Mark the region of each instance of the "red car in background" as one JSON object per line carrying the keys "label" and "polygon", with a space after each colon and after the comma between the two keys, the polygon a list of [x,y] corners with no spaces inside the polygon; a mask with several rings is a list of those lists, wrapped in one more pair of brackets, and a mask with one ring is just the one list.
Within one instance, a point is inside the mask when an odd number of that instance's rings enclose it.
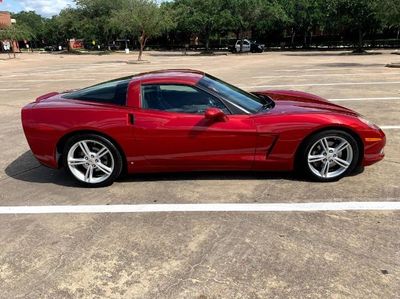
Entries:
{"label": "red car in background", "polygon": [[267,171],[288,171],[297,170],[314,180],[325,182],[337,180],[361,167],[375,163],[384,157],[385,136],[382,130],[353,111],[313,95],[302,92],[271,90],[249,93],[203,72],[190,70],[166,70],[139,74],[102,83],[76,91],[60,93],[54,92],[41,96],[22,109],[22,122],[25,134],[33,154],[42,164],[54,168],[64,167],[77,181],[87,186],[103,186],[111,184],[124,171],[130,173],[228,170]]}

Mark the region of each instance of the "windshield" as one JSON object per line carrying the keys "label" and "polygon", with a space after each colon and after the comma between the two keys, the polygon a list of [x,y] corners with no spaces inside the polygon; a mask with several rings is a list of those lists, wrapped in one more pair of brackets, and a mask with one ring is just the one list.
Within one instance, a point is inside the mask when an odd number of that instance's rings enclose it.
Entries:
{"label": "windshield", "polygon": [[198,84],[207,88],[213,91],[221,96],[230,102],[241,110],[247,113],[256,113],[262,109],[263,105],[263,100],[259,98],[255,95],[251,94],[236,87],[212,76],[207,74],[200,80]]}

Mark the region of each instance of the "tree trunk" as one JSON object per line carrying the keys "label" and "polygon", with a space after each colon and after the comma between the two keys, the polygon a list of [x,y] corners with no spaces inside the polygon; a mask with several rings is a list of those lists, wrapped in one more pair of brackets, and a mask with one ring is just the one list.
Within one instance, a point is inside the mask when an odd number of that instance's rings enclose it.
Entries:
{"label": "tree trunk", "polygon": [[[313,33],[311,30],[309,37],[309,45],[311,48],[311,46],[313,39]],[[316,44],[316,48],[318,49],[318,44]]]}
{"label": "tree trunk", "polygon": [[142,59],[143,50],[144,50],[146,43],[148,39],[148,37],[146,36],[144,31],[143,31],[139,39],[140,45],[139,53],[138,57],[138,61],[141,61]]}
{"label": "tree trunk", "polygon": [[16,45],[14,39],[11,43],[11,46],[14,60],[16,58],[15,45]]}
{"label": "tree trunk", "polygon": [[358,53],[362,53],[363,51],[363,33],[361,29],[359,29],[358,32],[358,43],[356,52]]}
{"label": "tree trunk", "polygon": [[70,40],[69,39],[65,40],[67,41],[67,52],[71,52],[72,49],[71,48]]}
{"label": "tree trunk", "polygon": [[210,34],[211,33],[207,32],[205,38],[205,51],[208,52],[209,50],[209,46]]}
{"label": "tree trunk", "polygon": [[295,28],[292,28],[291,39],[291,46],[290,44],[291,48],[295,49],[293,48],[295,48],[295,43],[294,45],[295,41],[295,37],[296,33],[294,29]]}
{"label": "tree trunk", "polygon": [[303,49],[306,49],[307,47],[307,30],[304,30],[303,41]]}

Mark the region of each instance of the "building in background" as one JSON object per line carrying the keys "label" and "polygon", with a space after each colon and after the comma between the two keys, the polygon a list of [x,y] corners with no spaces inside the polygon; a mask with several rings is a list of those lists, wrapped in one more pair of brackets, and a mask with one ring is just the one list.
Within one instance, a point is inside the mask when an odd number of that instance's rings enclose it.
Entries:
{"label": "building in background", "polygon": [[11,17],[10,13],[5,11],[0,11],[0,29],[5,28],[11,25],[12,24]]}
{"label": "building in background", "polygon": [[84,40],[82,39],[78,39],[72,38],[74,39],[69,39],[69,48],[74,50],[83,49],[84,49]]}
{"label": "building in background", "polygon": [[[5,11],[0,11],[0,30],[8,27],[11,26],[16,23],[16,20],[11,18],[11,16],[9,12]],[[9,41],[7,42],[12,43],[15,52],[19,52],[20,51],[18,43],[18,41]],[[3,42],[5,41],[1,41],[0,39],[0,52],[4,51]]]}

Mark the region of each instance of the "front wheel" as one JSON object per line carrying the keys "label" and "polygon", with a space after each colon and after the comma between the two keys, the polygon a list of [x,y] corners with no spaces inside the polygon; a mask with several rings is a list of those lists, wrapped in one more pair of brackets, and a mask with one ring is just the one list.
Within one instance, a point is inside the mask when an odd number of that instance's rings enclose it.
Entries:
{"label": "front wheel", "polygon": [[100,187],[112,184],[118,177],[121,173],[123,167],[121,154],[114,144],[106,138],[95,134],[86,134],[74,136],[68,140],[65,146],[63,154],[64,165],[68,173],[72,175],[77,181],[83,185],[90,187]]}
{"label": "front wheel", "polygon": [[338,130],[328,130],[316,134],[310,138],[301,151],[300,160],[300,168],[305,171],[308,176],[314,180],[324,182],[336,181],[350,173],[354,170],[358,162],[360,153],[358,144],[353,136],[346,132]]}

